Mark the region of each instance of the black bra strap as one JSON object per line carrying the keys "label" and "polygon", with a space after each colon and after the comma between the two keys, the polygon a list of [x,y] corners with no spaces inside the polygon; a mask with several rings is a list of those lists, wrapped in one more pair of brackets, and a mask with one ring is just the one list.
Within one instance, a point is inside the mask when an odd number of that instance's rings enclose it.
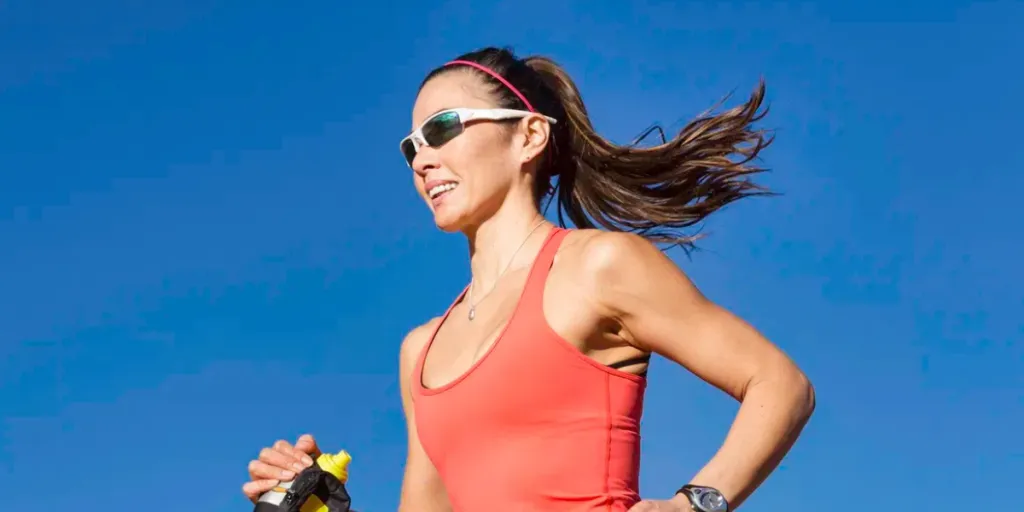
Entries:
{"label": "black bra strap", "polygon": [[[649,353],[644,355],[616,362],[608,365],[611,369],[619,369],[630,366],[643,363],[649,363],[652,355]],[[644,377],[648,374],[646,369],[638,375]]]}

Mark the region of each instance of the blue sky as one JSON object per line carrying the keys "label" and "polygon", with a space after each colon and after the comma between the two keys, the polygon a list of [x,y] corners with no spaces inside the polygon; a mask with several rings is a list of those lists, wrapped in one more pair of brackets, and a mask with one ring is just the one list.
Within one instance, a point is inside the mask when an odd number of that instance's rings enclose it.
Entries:
{"label": "blue sky", "polygon": [[[45,497],[55,510],[94,500],[113,510],[247,510],[239,491],[247,461],[266,443],[312,431],[326,449],[347,448],[354,456],[351,490],[361,511],[395,509],[405,444],[397,381],[397,349],[404,332],[445,308],[469,277],[463,240],[436,231],[396,147],[408,130],[415,88],[429,68],[465,51],[492,44],[552,55],[576,77],[599,131],[625,142],[655,121],[674,128],[732,90],[741,97],[765,76],[778,142],[764,156],[774,171],[765,181],[785,195],[737,205],[709,220],[703,253],[673,256],[709,296],[749,320],[794,357],[815,382],[820,404],[800,443],[744,509],[852,512],[879,505],[900,510],[960,511],[970,492],[988,508],[1006,510],[1018,503],[1019,476],[1024,474],[1024,280],[1020,266],[1024,150],[1018,144],[1024,74],[1012,61],[1024,51],[1024,6],[1011,2],[868,2],[786,5],[520,1],[496,8],[468,2],[156,2],[0,2],[0,424],[0,476],[12,511]],[[663,498],[697,471],[719,445],[737,407],[729,398],[664,360],[654,362],[644,421],[642,495]]]}

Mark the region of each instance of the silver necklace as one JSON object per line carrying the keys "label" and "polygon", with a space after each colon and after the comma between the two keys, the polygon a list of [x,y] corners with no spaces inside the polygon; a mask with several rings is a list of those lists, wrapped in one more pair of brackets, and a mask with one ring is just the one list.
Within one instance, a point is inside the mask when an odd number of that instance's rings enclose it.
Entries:
{"label": "silver necklace", "polygon": [[519,251],[534,232],[543,224],[545,219],[543,217],[529,232],[513,253],[505,267],[499,274],[495,280],[495,285],[478,301],[474,304],[473,297],[473,293],[475,280],[471,280],[468,292],[469,305],[468,316],[468,321],[474,321],[476,306],[486,298],[496,287],[498,282],[503,275],[510,267]]}

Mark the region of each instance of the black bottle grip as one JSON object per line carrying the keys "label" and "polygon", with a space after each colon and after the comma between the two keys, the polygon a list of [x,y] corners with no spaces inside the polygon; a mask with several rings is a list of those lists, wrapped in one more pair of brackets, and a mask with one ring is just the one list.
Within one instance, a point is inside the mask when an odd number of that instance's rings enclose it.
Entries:
{"label": "black bottle grip", "polygon": [[301,508],[310,497],[315,496],[326,505],[328,512],[351,512],[351,500],[344,483],[332,474],[314,464],[301,472],[292,483],[278,504],[271,501],[258,501],[253,512],[300,512]]}

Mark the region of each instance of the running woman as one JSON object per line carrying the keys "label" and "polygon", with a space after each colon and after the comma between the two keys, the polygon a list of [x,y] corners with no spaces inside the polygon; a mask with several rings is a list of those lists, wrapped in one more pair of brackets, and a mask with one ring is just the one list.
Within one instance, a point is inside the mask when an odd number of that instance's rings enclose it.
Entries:
{"label": "running woman", "polygon": [[[441,230],[467,237],[472,279],[443,315],[409,332],[400,348],[400,382],[408,429],[408,450],[399,508],[401,512],[723,511],[736,509],[781,461],[815,408],[813,388],[802,371],[781,351],[747,323],[706,299],[655,243],[691,244],[694,240],[680,232],[729,203],[764,191],[748,178],[762,170],[749,164],[770,140],[751,125],[762,117],[763,83],[745,104],[718,114],[700,116],[667,143],[648,148],[616,145],[596,134],[576,86],[563,69],[546,57],[519,58],[506,49],[488,48],[462,56],[433,70],[422,83],[412,112],[413,132],[399,144],[416,186]],[[641,414],[650,354],[661,354],[742,403],[733,424],[716,455],[672,496],[643,501],[638,494]],[[248,465],[251,479],[242,489],[251,500],[311,462],[319,452],[311,435],[292,444],[280,440]],[[577,228],[567,229],[549,223],[541,213],[544,199],[553,198]],[[701,420],[699,411],[680,411],[680,431]]]}

